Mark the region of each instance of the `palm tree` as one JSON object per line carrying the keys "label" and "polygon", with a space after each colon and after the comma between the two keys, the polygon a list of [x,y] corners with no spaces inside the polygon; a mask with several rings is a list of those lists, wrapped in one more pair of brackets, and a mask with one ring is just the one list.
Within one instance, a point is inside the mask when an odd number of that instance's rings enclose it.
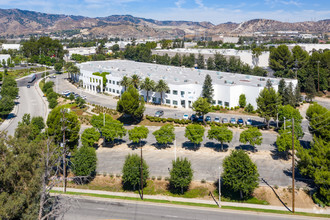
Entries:
{"label": "palm tree", "polygon": [[163,100],[162,98],[163,92],[165,92],[169,90],[169,88],[167,84],[164,80],[159,80],[156,87],[156,91],[160,93],[161,97],[161,105]]}
{"label": "palm tree", "polygon": [[130,86],[131,84],[131,80],[126,76],[125,75],[121,81],[120,80],[120,85],[124,87],[125,89],[126,92],[126,88]]}
{"label": "palm tree", "polygon": [[140,82],[140,77],[138,75],[134,74],[135,75],[132,75],[131,79],[131,83],[137,90],[139,88]]}
{"label": "palm tree", "polygon": [[73,79],[74,82],[75,80],[78,74],[79,76],[80,72],[80,69],[76,66],[72,65],[74,66],[69,67],[68,71],[71,75],[71,80]]}
{"label": "palm tree", "polygon": [[142,83],[140,87],[142,89],[146,91],[147,93],[147,102],[149,101],[148,96],[149,98],[148,93],[148,92],[154,90],[155,88],[155,82],[148,77],[147,77]]}

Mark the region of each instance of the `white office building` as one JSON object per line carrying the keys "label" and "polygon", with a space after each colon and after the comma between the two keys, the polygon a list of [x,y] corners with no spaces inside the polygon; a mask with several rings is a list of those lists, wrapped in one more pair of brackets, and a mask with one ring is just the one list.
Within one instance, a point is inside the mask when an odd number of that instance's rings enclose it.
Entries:
{"label": "white office building", "polygon": [[[191,107],[193,102],[197,100],[201,95],[205,77],[208,73],[212,78],[214,93],[214,99],[213,104],[228,107],[233,107],[238,106],[239,96],[245,93],[247,102],[252,104],[256,108],[257,106],[256,99],[261,91],[265,86],[269,78],[277,91],[280,78],[272,78],[231,73],[196,69],[192,68],[187,68],[137,62],[124,60],[114,60],[110,61],[99,61],[82,63],[78,65],[81,73],[79,79],[83,81],[83,88],[94,92],[103,91],[103,78],[92,74],[96,72],[106,72],[110,73],[106,77],[107,82],[104,91],[109,94],[118,96],[124,92],[124,88],[119,84],[124,75],[129,77],[136,73],[143,81],[147,77],[157,82],[161,79],[167,82],[169,89],[163,96],[162,102],[172,107],[185,108]],[[160,93],[156,92],[149,92],[149,100],[155,103],[161,103],[161,98]],[[287,84],[292,82],[295,88],[297,80],[293,79],[285,79]],[[141,90],[140,93],[146,101],[146,91]]]}

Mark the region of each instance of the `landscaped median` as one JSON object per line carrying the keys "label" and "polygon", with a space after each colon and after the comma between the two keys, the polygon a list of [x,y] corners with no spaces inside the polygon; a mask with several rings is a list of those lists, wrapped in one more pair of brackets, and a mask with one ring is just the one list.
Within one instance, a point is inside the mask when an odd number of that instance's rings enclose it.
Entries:
{"label": "landscaped median", "polygon": [[[93,194],[93,190],[76,190],[68,188],[65,195],[71,195],[92,197],[114,199],[149,202],[168,204],[194,206],[212,208],[220,208],[216,204],[211,201],[205,200],[205,202],[201,200],[171,197],[159,197],[151,198],[154,196],[147,196],[145,195],[143,200],[139,199],[139,195],[135,195],[127,194],[127,196],[122,193],[119,195],[115,195],[108,192],[107,194],[101,194],[100,191],[96,191]],[[261,205],[257,205],[238,203],[232,203],[222,202],[221,209],[227,209],[245,211],[261,212],[278,214],[295,215],[315,217],[319,217],[330,218],[330,214],[320,214],[308,212],[296,212],[294,213],[281,209],[282,207],[267,206],[263,207]],[[65,194],[59,190],[61,188],[56,188],[50,192],[53,194]]]}

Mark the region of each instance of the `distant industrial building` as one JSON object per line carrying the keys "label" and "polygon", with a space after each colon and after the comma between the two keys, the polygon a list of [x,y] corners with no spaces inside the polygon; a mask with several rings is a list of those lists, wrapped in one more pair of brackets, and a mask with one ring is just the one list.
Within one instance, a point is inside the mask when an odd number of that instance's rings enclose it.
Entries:
{"label": "distant industrial building", "polygon": [[8,49],[14,50],[18,50],[22,47],[21,46],[20,44],[2,44],[1,47],[2,50],[10,50]]}
{"label": "distant industrial building", "polygon": [[[204,79],[207,74],[211,76],[213,84],[214,94],[213,99],[213,105],[218,105],[226,107],[233,107],[238,106],[239,96],[245,93],[247,102],[252,104],[256,108],[257,106],[256,99],[262,89],[264,89],[267,80],[270,79],[276,91],[281,78],[272,78],[231,73],[196,69],[192,68],[176,67],[163,65],[144,63],[122,60],[113,60],[111,61],[98,61],[79,64],[80,72],[79,80],[82,80],[84,88],[90,91],[97,92],[97,90],[103,91],[103,77],[92,75],[96,72],[106,72],[110,73],[106,77],[107,82],[104,91],[109,94],[118,96],[124,92],[124,88],[119,84],[124,75],[129,77],[136,73],[142,81],[147,77],[157,82],[161,79],[167,82],[169,89],[163,96],[163,100],[161,100],[160,93],[151,91],[149,93],[150,101],[154,103],[164,103],[169,106],[181,108],[191,108],[193,103],[201,96]],[[292,82],[294,87],[298,84],[296,79],[285,79],[287,84]],[[143,90],[140,93],[146,101],[146,91]]]}
{"label": "distant industrial building", "polygon": [[80,47],[78,48],[69,48],[67,49],[69,53],[69,58],[71,58],[72,54],[77,54],[86,56],[88,55],[92,55],[96,53],[96,47]]}
{"label": "distant industrial building", "polygon": [[228,58],[234,56],[232,57],[238,58],[244,63],[249,65],[249,66],[253,67],[257,66],[265,68],[268,67],[269,53],[269,51],[265,51],[257,58],[253,57],[252,51],[250,50],[246,50],[224,49],[191,49],[175,48],[177,49],[159,50],[152,50],[152,54],[163,55],[167,54],[171,57],[175,56],[177,54],[181,55],[185,55],[194,54],[197,60],[197,58],[198,54],[202,54],[204,56],[205,62],[206,64],[208,57],[213,57],[217,53],[221,54]]}

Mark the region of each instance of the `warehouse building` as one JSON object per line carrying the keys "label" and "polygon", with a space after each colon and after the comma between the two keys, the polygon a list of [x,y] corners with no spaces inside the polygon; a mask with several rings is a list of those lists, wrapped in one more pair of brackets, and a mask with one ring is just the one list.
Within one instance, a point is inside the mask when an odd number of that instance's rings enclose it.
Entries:
{"label": "warehouse building", "polygon": [[[78,65],[81,73],[79,78],[83,83],[83,87],[88,90],[95,92],[103,91],[103,77],[94,75],[95,72],[107,72],[106,79],[107,80],[104,92],[118,96],[124,92],[124,88],[119,84],[124,75],[129,77],[136,73],[140,78],[142,82],[147,76],[157,83],[161,78],[168,83],[169,89],[163,96],[162,102],[172,107],[185,108],[191,108],[193,102],[201,96],[204,79],[207,74],[211,76],[213,84],[214,94],[213,99],[213,104],[231,108],[232,107],[238,106],[239,96],[245,93],[247,102],[252,104],[256,109],[257,105],[256,100],[261,90],[265,87],[267,79],[270,79],[276,91],[281,78],[273,78],[247,75],[215,71],[202,70],[191,68],[177,67],[146,63],[142,63],[124,60],[113,60],[111,61],[99,61],[82,63]],[[159,92],[149,92],[150,101],[154,103],[160,103],[162,99]],[[284,79],[288,85],[291,81],[295,87],[298,81],[294,79]],[[141,90],[140,93],[146,101],[146,91]]]}

